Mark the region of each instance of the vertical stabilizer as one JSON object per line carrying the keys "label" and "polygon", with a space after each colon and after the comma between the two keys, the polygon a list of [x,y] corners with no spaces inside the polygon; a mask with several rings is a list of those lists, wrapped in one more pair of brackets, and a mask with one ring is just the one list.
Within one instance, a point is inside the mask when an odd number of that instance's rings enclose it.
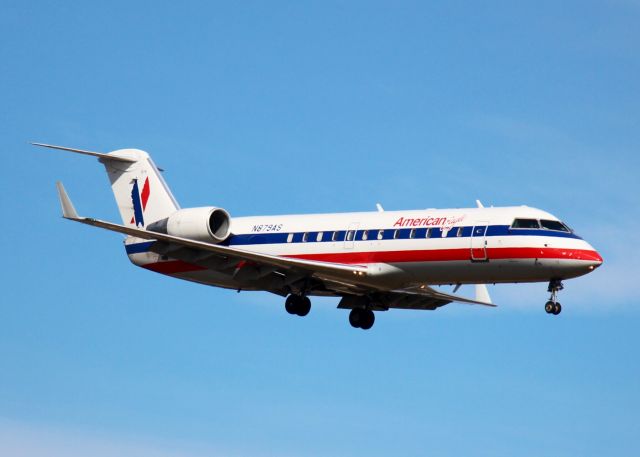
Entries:
{"label": "vertical stabilizer", "polygon": [[[133,149],[122,149],[101,156],[99,160],[103,163],[107,172],[121,217],[124,225],[128,226],[144,228],[151,223],[167,217],[180,208],[158,169],[150,158],[149,154],[141,150]],[[122,162],[122,157],[134,160],[133,162]],[[113,155],[118,158],[110,159],[108,155]]]}

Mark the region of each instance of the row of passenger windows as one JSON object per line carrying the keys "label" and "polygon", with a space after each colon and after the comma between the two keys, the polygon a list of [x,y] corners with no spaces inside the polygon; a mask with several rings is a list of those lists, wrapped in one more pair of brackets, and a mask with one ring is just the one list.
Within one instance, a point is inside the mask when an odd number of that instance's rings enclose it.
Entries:
{"label": "row of passenger windows", "polygon": [[[374,230],[355,230],[324,232],[305,232],[301,234],[301,238],[292,233],[287,234],[287,242],[290,243],[294,242],[294,236],[296,242],[320,242],[325,241],[342,242],[376,240],[403,239],[429,238],[440,237],[456,237],[471,236],[472,227],[458,227],[450,230],[446,230],[439,228],[386,229]],[[514,220],[511,226],[512,229],[544,229],[571,233],[572,232],[566,225],[559,221],[530,219],[519,218]],[[483,236],[485,233],[485,227],[476,227],[476,232],[474,236]]]}
{"label": "row of passenger windows", "polygon": [[518,218],[514,220],[511,228],[522,229],[540,229],[540,228],[557,231],[567,232],[571,232],[571,229],[561,222],[553,220],[543,220]]}
{"label": "row of passenger windows", "polygon": [[[397,229],[363,230],[358,231],[354,230],[327,232],[306,232],[302,234],[301,242],[305,242],[314,241],[318,242],[327,241],[353,241],[358,240],[360,241],[407,238],[411,239],[420,238],[431,238],[437,236],[447,236],[449,232],[444,230],[431,228],[425,229],[410,229],[407,236],[401,236],[406,230]],[[464,235],[465,227],[458,227],[454,232],[456,237],[460,237]],[[289,233],[287,237],[287,242],[290,243],[294,241],[294,233]]]}

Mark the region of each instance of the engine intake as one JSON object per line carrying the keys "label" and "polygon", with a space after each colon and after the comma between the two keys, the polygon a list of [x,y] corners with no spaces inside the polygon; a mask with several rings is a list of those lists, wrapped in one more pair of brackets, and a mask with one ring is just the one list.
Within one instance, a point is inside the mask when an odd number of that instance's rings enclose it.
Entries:
{"label": "engine intake", "polygon": [[160,220],[148,225],[147,230],[184,238],[200,241],[219,243],[224,241],[230,236],[230,231],[231,219],[229,215],[224,209],[215,207],[200,207],[198,208],[190,208],[178,210],[167,218]]}

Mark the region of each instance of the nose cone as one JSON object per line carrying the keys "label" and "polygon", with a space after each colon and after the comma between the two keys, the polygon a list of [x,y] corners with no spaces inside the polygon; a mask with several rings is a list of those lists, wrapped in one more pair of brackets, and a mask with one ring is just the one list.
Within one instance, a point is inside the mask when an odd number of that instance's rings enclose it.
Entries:
{"label": "nose cone", "polygon": [[588,248],[580,253],[580,258],[586,263],[589,270],[593,270],[603,264],[603,258],[590,244],[586,243]]}

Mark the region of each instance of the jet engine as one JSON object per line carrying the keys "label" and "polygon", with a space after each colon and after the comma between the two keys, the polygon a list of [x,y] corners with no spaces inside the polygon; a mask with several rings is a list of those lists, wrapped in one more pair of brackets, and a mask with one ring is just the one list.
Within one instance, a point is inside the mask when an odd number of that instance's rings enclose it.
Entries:
{"label": "jet engine", "polygon": [[215,207],[184,208],[175,212],[168,217],[147,225],[147,230],[199,241],[218,243],[225,241],[230,234],[230,230],[231,220],[229,214],[224,209]]}

